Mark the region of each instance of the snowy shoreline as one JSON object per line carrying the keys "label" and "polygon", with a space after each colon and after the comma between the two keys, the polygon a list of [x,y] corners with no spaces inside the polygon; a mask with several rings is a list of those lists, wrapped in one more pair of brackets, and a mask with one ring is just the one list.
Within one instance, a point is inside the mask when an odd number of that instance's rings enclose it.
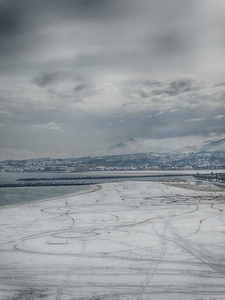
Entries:
{"label": "snowy shoreline", "polygon": [[223,300],[225,292],[225,257],[224,253],[225,207],[225,190],[203,191],[199,188],[190,190],[188,185],[171,183],[128,181],[127,182],[105,183],[94,192],[84,193],[43,201],[38,201],[17,206],[2,207],[0,211],[0,225],[2,229],[0,233],[0,256],[1,260],[0,277],[0,299],[72,299],[128,299],[181,300],[208,299]]}
{"label": "snowy shoreline", "polygon": [[65,196],[53,197],[47,198],[39,200],[35,200],[31,202],[24,202],[16,204],[5,205],[1,205],[0,207],[0,211],[2,209],[6,209],[14,207],[30,205],[34,205],[40,202],[45,202],[57,200],[61,200],[61,199],[73,197],[78,195],[82,195],[87,193],[91,193],[96,191],[99,189],[101,189],[101,186],[99,185],[90,185],[89,187],[88,185],[88,190],[81,191],[69,194],[63,195]]}

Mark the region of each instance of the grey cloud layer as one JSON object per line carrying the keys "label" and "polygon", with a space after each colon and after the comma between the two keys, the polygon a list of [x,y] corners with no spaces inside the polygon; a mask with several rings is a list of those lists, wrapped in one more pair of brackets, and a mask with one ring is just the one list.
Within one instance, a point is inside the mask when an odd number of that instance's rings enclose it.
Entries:
{"label": "grey cloud layer", "polygon": [[38,0],[0,0],[0,123],[0,147],[22,148],[22,144],[30,151],[51,151],[59,140],[63,142],[57,151],[65,151],[66,147],[71,150],[75,147],[85,148],[90,147],[97,148],[101,144],[112,144],[130,136],[149,138],[215,134],[219,136],[224,134],[224,115],[225,87],[222,80],[225,68],[224,55],[225,45],[222,41],[224,27],[223,14],[225,6],[222,1],[214,0],[214,7],[209,0],[138,0]]}
{"label": "grey cloud layer", "polygon": [[[46,123],[48,121],[55,121],[54,116],[60,119],[59,121],[66,124],[73,129],[73,115],[77,117],[77,111],[87,121],[87,125],[82,124],[82,127],[88,128],[89,124],[98,128],[103,127],[105,122],[118,127],[119,122],[124,121],[123,127],[129,128],[129,135],[133,130],[141,135],[145,132],[146,137],[153,135],[155,138],[158,134],[157,128],[166,126],[164,135],[169,135],[168,124],[180,125],[176,130],[170,131],[173,136],[175,131],[180,135],[187,134],[190,129],[192,135],[196,129],[195,124],[185,124],[184,121],[192,119],[203,118],[204,122],[204,133],[214,127],[217,131],[219,126],[223,125],[224,120],[222,116],[225,114],[224,102],[225,96],[225,88],[220,86],[211,86],[207,83],[197,81],[192,78],[181,77],[164,80],[144,80],[124,82],[113,96],[119,97],[125,101],[124,103],[118,103],[108,109],[107,101],[94,111],[90,110],[89,106],[91,102],[95,105],[95,97],[97,93],[93,93],[91,83],[84,79],[75,82],[72,79],[66,87],[72,94],[66,98],[64,93],[67,89],[60,91],[57,86],[61,83],[58,75],[49,73],[47,74],[41,74],[37,79],[40,92],[36,94],[36,99],[30,100],[30,94],[21,94],[20,98],[14,94],[7,93],[0,100],[2,109],[10,115],[14,123],[20,120],[20,124],[30,119],[31,124],[35,119],[35,125],[38,121]],[[81,107],[73,106],[79,98],[84,99],[88,98],[90,102],[86,103],[84,102]],[[101,91],[107,97],[107,89]],[[198,125],[198,133],[200,133],[201,126]],[[71,115],[71,119],[68,123],[68,115]],[[5,112],[5,122],[7,122],[7,115]],[[48,86],[53,87],[49,92]],[[62,82],[67,81],[65,76]],[[119,119],[114,117],[119,115]]]}
{"label": "grey cloud layer", "polygon": [[[164,68],[175,68],[181,64],[187,64],[193,61],[193,52],[198,40],[198,16],[195,1],[186,0],[181,3],[179,0],[167,1],[150,1],[142,0],[138,2],[133,0],[114,1],[102,0],[93,1],[82,0],[74,1],[70,0],[60,1],[39,1],[29,0],[13,1],[9,0],[2,3],[1,40],[0,54],[10,58],[16,59],[29,69],[37,68],[37,61],[42,66],[54,68],[51,58],[57,56],[57,51],[61,52],[60,59],[56,59],[58,63],[64,64],[68,61],[67,67],[72,66],[79,68],[85,67],[96,70],[100,67],[105,70],[109,67],[126,68],[141,71],[151,68],[154,70]],[[46,62],[45,57],[49,56],[48,51],[52,53]],[[20,67],[15,65],[11,67]]]}

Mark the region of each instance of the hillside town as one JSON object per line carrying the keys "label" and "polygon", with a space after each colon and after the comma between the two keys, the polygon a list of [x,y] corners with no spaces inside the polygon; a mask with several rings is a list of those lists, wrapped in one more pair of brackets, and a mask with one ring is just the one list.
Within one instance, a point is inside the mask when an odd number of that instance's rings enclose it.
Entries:
{"label": "hillside town", "polygon": [[76,172],[99,171],[107,171],[152,170],[191,170],[204,169],[217,170],[225,168],[225,157],[224,152],[201,152],[199,153],[191,153],[187,154],[173,153],[164,154],[146,153],[141,153],[121,155],[105,156],[94,157],[72,158],[59,159],[47,158],[20,160],[8,160],[0,161],[0,172]]}

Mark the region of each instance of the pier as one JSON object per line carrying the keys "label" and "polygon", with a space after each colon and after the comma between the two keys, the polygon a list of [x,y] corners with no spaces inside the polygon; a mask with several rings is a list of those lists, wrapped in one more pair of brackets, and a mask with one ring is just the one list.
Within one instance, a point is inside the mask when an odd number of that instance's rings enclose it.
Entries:
{"label": "pier", "polygon": [[213,172],[206,174],[202,174],[198,173],[192,176],[195,178],[199,180],[206,180],[210,181],[223,182],[221,183],[225,182],[225,173],[214,173]]}

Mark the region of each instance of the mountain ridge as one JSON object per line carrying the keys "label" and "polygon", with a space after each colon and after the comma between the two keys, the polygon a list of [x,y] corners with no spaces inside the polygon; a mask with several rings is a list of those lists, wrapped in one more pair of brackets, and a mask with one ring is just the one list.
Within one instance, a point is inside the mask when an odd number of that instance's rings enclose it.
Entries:
{"label": "mountain ridge", "polygon": [[111,146],[95,151],[89,156],[94,157],[104,156],[121,155],[129,154],[148,153],[154,153],[158,154],[175,153],[184,154],[204,152],[225,152],[225,139],[221,139],[214,141],[206,141],[202,144],[190,146],[187,146],[179,148],[174,148],[162,146],[155,146],[151,144],[148,140],[140,141],[131,137],[126,140]]}

